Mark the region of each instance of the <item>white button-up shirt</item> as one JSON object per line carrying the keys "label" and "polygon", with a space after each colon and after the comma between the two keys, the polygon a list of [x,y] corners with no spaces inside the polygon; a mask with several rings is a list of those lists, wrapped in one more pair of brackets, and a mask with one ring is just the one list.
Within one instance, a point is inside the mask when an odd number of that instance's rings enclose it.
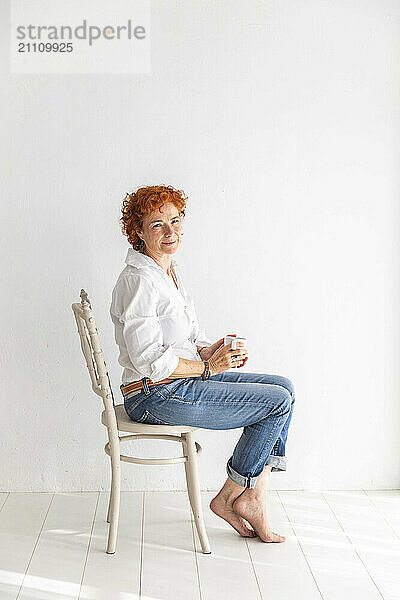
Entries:
{"label": "white button-up shirt", "polygon": [[120,274],[113,290],[110,313],[114,328],[115,340],[120,350],[118,361],[124,369],[122,375],[122,384],[140,380],[145,376],[154,382],[162,380],[175,371],[180,357],[192,360],[202,360],[195,346],[209,346],[213,343],[207,338],[204,331],[200,330],[192,297],[186,292],[177,269],[177,262],[172,259],[171,264],[176,276],[179,290],[175,285],[172,279],[152,258],[137,251],[130,247],[125,261],[127,265]]}

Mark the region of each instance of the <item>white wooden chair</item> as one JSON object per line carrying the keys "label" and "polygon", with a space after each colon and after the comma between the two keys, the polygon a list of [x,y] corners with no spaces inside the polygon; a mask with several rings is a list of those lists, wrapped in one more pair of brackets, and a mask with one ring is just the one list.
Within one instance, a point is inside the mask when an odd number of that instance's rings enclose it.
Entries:
{"label": "white wooden chair", "polygon": [[[119,517],[121,476],[120,478],[120,460],[136,464],[153,465],[184,463],[186,476],[188,495],[203,553],[211,554],[209,542],[203,519],[197,464],[197,454],[201,452],[201,447],[194,439],[194,434],[199,428],[186,426],[148,425],[132,421],[127,414],[123,404],[115,405],[114,398],[109,377],[103,355],[91,305],[86,292],[82,289],[80,294],[81,302],[72,304],[80,338],[81,346],[89,372],[93,391],[103,399],[104,409],[101,418],[102,424],[106,426],[109,440],[104,449],[111,459],[111,470],[112,478],[107,520],[110,525],[106,553],[115,554]],[[159,439],[180,442],[183,448],[183,456],[171,458],[157,458],[151,459],[137,458],[120,454],[120,443],[139,439]],[[119,436],[119,432],[129,432],[129,435]]]}

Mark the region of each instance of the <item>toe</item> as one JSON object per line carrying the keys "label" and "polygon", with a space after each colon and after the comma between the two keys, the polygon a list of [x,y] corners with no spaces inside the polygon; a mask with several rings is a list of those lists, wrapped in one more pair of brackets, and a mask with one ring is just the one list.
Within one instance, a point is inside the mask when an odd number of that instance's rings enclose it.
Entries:
{"label": "toe", "polygon": [[248,530],[247,535],[247,537],[257,537],[257,535],[255,531],[253,530]]}
{"label": "toe", "polygon": [[266,536],[262,538],[264,542],[273,543],[281,543],[287,540],[286,539],[285,537],[275,533],[275,532],[270,531]]}

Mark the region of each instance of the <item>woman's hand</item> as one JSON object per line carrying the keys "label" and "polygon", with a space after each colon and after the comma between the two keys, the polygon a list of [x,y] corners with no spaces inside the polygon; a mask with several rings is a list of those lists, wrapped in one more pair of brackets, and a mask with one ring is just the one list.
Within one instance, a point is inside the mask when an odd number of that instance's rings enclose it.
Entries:
{"label": "woman's hand", "polygon": [[209,360],[209,359],[212,355],[219,347],[223,345],[224,339],[225,338],[222,338],[210,346],[208,347],[203,347],[199,353],[202,360]]}
{"label": "woman's hand", "polygon": [[[247,349],[243,348],[232,349],[232,341],[227,346],[223,345],[223,337],[222,339],[222,343],[213,354],[208,358],[211,375],[219,374],[233,367],[242,366],[246,360],[247,354]],[[244,362],[241,360],[244,358]]]}

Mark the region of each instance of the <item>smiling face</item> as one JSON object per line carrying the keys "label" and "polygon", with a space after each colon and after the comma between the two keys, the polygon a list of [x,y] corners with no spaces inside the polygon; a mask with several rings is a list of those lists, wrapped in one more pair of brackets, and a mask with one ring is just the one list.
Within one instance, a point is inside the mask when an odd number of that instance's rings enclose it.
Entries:
{"label": "smiling face", "polygon": [[174,254],[178,248],[181,238],[182,227],[181,218],[175,205],[171,203],[167,203],[154,210],[150,215],[146,215],[143,219],[143,223],[142,230],[137,231],[138,236],[145,242],[145,252],[152,257],[163,260],[169,255]]}

